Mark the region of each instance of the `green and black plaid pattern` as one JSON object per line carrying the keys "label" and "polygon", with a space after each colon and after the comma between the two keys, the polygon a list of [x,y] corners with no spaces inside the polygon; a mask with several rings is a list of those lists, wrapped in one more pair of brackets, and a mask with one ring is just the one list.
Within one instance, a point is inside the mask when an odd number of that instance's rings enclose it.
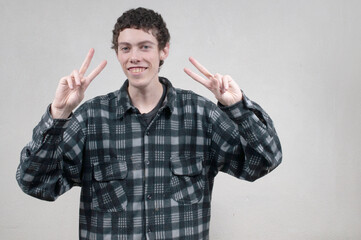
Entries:
{"label": "green and black plaid pattern", "polygon": [[23,149],[17,173],[17,179],[20,186],[25,193],[41,199],[52,201],[74,186],[81,186],[80,221],[79,238],[96,240],[103,239],[173,239],[209,239],[210,203],[214,178],[220,170],[240,179],[252,181],[265,175],[281,163],[282,156],[280,143],[271,119],[260,107],[245,96],[242,102],[229,107],[218,106],[190,91],[175,89],[167,79],[159,78],[167,87],[167,97],[152,122],[146,127],[140,121],[140,113],[131,103],[127,93],[127,80],[119,91],[95,98],[85,103],[67,120],[53,120],[48,110],[34,130],[32,141]]}

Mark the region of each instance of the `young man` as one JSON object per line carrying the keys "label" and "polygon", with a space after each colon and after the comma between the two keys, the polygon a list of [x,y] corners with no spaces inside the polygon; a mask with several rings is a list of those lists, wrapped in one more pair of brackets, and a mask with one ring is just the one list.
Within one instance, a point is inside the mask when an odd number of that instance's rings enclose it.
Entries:
{"label": "young man", "polygon": [[82,186],[80,210],[80,239],[209,239],[210,204],[214,178],[220,170],[241,179],[253,181],[273,170],[281,161],[281,147],[271,119],[258,105],[248,99],[230,76],[213,75],[194,59],[190,58],[191,63],[205,76],[203,77],[185,68],[188,75],[212,91],[219,102],[218,106],[193,92],[174,88],[168,79],[158,76],[160,66],[168,56],[170,36],[161,16],[151,10],[139,8],[127,11],[118,19],[113,32],[113,48],[127,78],[120,90],[93,99],[83,104],[72,114],[83,98],[87,87],[106,65],[105,60],[86,77],[85,73],[95,52],[92,48],[81,67],[60,80],[54,100],[35,129],[32,140],[23,150],[17,173],[18,183],[24,192],[37,198],[52,201],[74,186]]}

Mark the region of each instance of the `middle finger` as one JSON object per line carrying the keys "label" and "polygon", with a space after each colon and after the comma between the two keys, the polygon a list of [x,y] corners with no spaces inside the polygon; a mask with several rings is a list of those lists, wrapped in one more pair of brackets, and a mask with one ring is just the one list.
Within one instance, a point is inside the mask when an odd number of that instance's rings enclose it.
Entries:
{"label": "middle finger", "polygon": [[84,76],[86,71],[87,70],[89,66],[91,61],[94,54],[94,50],[95,49],[91,48],[88,53],[88,54],[79,70],[79,74],[82,76]]}
{"label": "middle finger", "polygon": [[212,75],[205,67],[192,57],[189,58],[189,59],[192,64],[205,76],[208,78],[208,79],[213,77],[213,73]]}

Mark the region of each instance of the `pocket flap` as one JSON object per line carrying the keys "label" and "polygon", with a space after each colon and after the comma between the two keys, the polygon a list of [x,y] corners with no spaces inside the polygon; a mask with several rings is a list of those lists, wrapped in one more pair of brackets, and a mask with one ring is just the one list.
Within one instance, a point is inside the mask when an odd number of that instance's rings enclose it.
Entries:
{"label": "pocket flap", "polygon": [[198,175],[202,173],[203,165],[203,157],[181,157],[177,156],[175,157],[171,157],[171,171],[172,171],[174,175],[179,175],[194,176]]}
{"label": "pocket flap", "polygon": [[127,175],[127,165],[125,161],[114,161],[110,162],[98,163],[94,165],[94,178],[98,181],[108,181],[121,179],[125,179]]}

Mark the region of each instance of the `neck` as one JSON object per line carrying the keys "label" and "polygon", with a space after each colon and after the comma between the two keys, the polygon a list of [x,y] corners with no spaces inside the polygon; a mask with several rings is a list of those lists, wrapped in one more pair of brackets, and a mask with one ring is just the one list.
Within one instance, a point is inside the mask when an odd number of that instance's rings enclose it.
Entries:
{"label": "neck", "polygon": [[139,88],[129,85],[128,90],[129,95],[133,105],[142,113],[147,113],[154,109],[158,103],[163,93],[163,89],[162,85],[159,81],[155,81],[154,83],[147,86],[143,88]]}

